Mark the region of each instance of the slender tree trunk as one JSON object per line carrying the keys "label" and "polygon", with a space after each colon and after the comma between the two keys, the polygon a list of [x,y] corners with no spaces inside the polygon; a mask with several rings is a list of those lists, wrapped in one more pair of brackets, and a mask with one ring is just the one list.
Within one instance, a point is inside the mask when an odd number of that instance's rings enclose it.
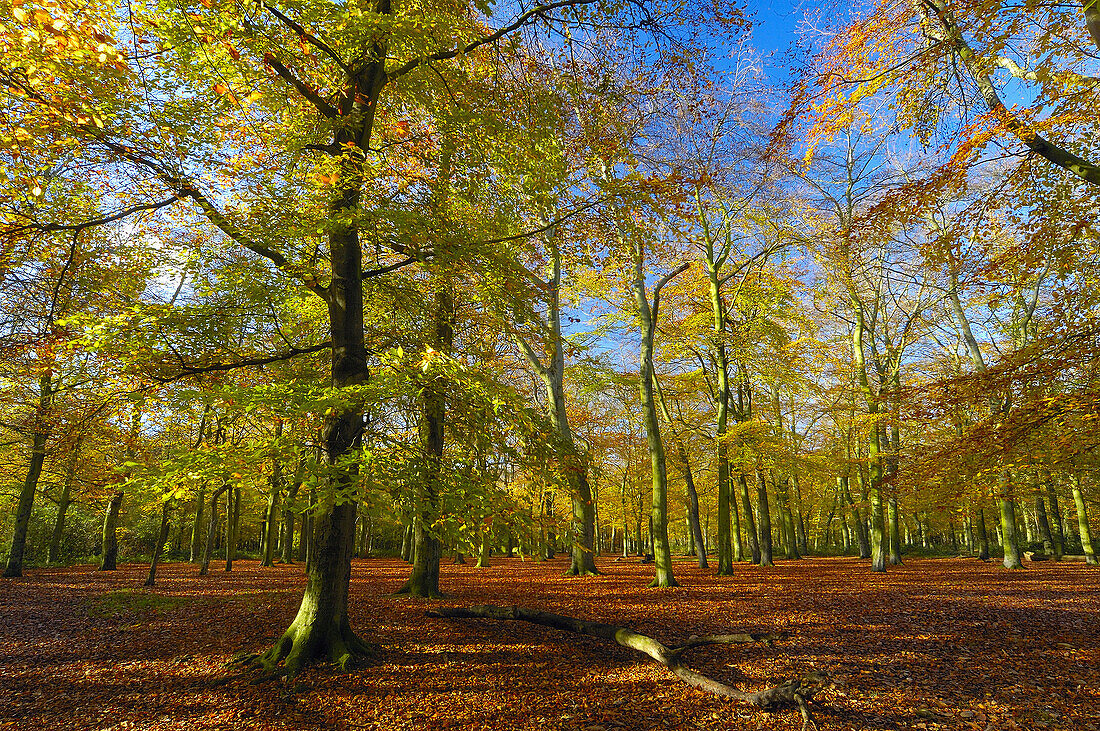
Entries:
{"label": "slender tree trunk", "polygon": [[83,442],[84,437],[82,434],[76,441],[71,455],[61,496],[58,505],[57,513],[48,551],[48,563],[52,565],[59,562],[61,543],[64,533],[67,511],[71,503],[71,487],[75,478],[76,468]]}
{"label": "slender tree trunk", "polygon": [[1065,552],[1065,534],[1063,528],[1063,523],[1062,514],[1055,487],[1054,481],[1048,477],[1046,484],[1050,513],[1049,517],[1053,535],[1055,559],[1060,561]]}
{"label": "slender tree trunk", "polygon": [[758,465],[756,470],[757,484],[757,496],[760,557],[758,566],[765,567],[773,566],[773,545],[769,501],[765,476],[762,468]]}
{"label": "slender tree trunk", "polygon": [[[279,513],[278,506],[282,489],[283,477],[282,463],[277,456],[273,464],[272,473],[269,479],[269,490],[266,513],[261,566],[274,566],[275,540]],[[275,434],[276,441],[282,436],[283,424],[281,420],[276,423]]]}
{"label": "slender tree trunk", "polygon": [[124,495],[123,491],[119,490],[111,497],[106,508],[102,534],[102,548],[101,563],[99,567],[100,571],[116,570],[118,549],[117,540],[117,526],[120,510]]}
{"label": "slender tree trunk", "polygon": [[1044,498],[1042,495],[1035,495],[1035,513],[1039,536],[1043,544],[1044,553],[1048,555],[1054,555],[1054,542],[1049,523]]}
{"label": "slender tree trunk", "polygon": [[[421,406],[420,435],[426,467],[419,489],[413,533],[414,553],[411,575],[397,593],[429,598],[440,598],[439,577],[443,543],[428,529],[438,510],[438,486],[444,450],[444,427],[446,404],[446,396],[442,388],[424,387]],[[450,292],[446,286],[440,286],[435,293],[435,333],[431,345],[439,352],[449,354],[453,344],[454,307]]]}
{"label": "slender tree trunk", "polygon": [[849,487],[851,478],[846,474],[837,478],[842,501],[850,512],[852,524],[855,532],[856,542],[858,543],[859,555],[861,559],[871,558],[870,546],[864,520],[851,496]]}
{"label": "slender tree trunk", "polygon": [[35,495],[45,459],[45,449],[51,430],[49,421],[52,399],[52,371],[48,371],[39,378],[39,397],[36,407],[30,464],[19,497],[10,550],[3,577],[21,577],[27,535]]}
{"label": "slender tree trunk", "polygon": [[231,571],[233,563],[236,557],[239,534],[239,528],[241,493],[241,488],[238,486],[232,489],[227,500],[226,552],[226,560],[225,571]]}
{"label": "slender tree trunk", "polygon": [[989,543],[986,522],[983,508],[978,508],[977,536],[978,542],[978,558],[983,561],[988,561],[990,557]]}
{"label": "slender tree trunk", "polygon": [[155,585],[156,572],[163,552],[163,548],[168,536],[170,525],[169,521],[171,508],[170,501],[165,500],[162,506],[161,521],[158,533],[158,541],[154,547],[148,576],[144,582],[144,586],[151,587]]}
{"label": "slender tree trunk", "polygon": [[206,486],[205,482],[199,489],[196,499],[195,516],[192,528],[190,544],[190,551],[189,562],[194,563],[200,559],[200,551],[202,531],[202,523],[204,515],[205,503],[205,494]]}
{"label": "slender tree trunk", "polygon": [[640,319],[642,339],[640,354],[640,379],[641,403],[652,472],[651,536],[656,576],[649,586],[664,588],[678,586],[673,574],[671,553],[668,535],[667,485],[666,457],[658,420],[656,399],[654,391],[655,373],[653,361],[656,329],[658,319],[660,288],[673,277],[686,269],[686,264],[673,273],[662,278],[654,287],[653,304],[649,304],[643,267],[644,255],[643,244],[639,238],[635,243],[635,275],[634,288]]}
{"label": "slender tree trunk", "polygon": [[1072,477],[1073,482],[1072,492],[1077,514],[1079,535],[1086,561],[1088,565],[1100,565],[1094,550],[1090,526],[1086,507],[1081,488],[1080,476],[1075,472]]}
{"label": "slender tree trunk", "polygon": [[757,527],[754,519],[748,484],[746,475],[742,471],[738,476],[739,490],[745,524],[745,534],[752,562],[759,565],[761,561],[761,551],[757,533]]}
{"label": "slender tree trunk", "polygon": [[200,576],[204,576],[208,574],[209,566],[213,556],[215,539],[217,538],[218,500],[223,493],[230,489],[229,483],[224,483],[212,493],[210,498],[209,515],[209,520],[207,528],[206,542],[200,572]]}
{"label": "slender tree trunk", "polygon": [[889,531],[890,542],[889,547],[889,561],[890,565],[898,565],[902,564],[901,551],[901,540],[899,524],[899,517],[898,504],[896,495],[892,494],[888,497],[887,507],[888,511]]}
{"label": "slender tree trunk", "polygon": [[1011,474],[1007,468],[1003,468],[1001,473],[998,500],[1001,523],[1002,546],[1004,555],[1003,563],[1006,568],[1015,569],[1022,568],[1018,544],[1015,503],[1012,494],[1012,487]]}

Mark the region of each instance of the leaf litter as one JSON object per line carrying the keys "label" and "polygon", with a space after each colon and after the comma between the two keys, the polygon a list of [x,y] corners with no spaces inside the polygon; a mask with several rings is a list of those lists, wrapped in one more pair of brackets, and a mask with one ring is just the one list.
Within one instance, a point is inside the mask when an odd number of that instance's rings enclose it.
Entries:
{"label": "leaf litter", "polygon": [[[91,566],[29,570],[26,578],[0,582],[0,728],[41,730],[294,729],[498,729],[594,731],[689,729],[801,729],[798,711],[767,712],[715,698],[686,686],[660,666],[622,647],[525,623],[427,618],[424,611],[438,602],[387,597],[407,576],[408,566],[397,560],[373,559],[354,562],[350,606],[352,626],[381,647],[376,658],[348,674],[320,665],[289,681],[269,679],[230,663],[237,653],[260,651],[276,639],[295,614],[305,580],[300,566],[260,567],[256,561],[236,561],[233,570],[203,577],[189,564],[163,564],[154,590],[139,588],[148,566],[125,565],[115,572],[98,572]],[[755,690],[817,670],[829,677],[813,705],[818,729],[1100,730],[1100,572],[1079,564],[1040,564],[1016,573],[968,559],[913,559],[883,575],[871,574],[864,561],[816,557],[764,570],[740,563],[731,577],[718,577],[685,561],[675,565],[679,589],[646,589],[653,567],[603,558],[598,578],[564,578],[565,559],[542,562],[495,558],[490,568],[444,564],[440,574],[446,605],[511,604],[628,627],[670,644],[698,635],[738,632],[786,632],[787,638],[774,644],[706,647],[689,652],[686,664],[745,690]]]}

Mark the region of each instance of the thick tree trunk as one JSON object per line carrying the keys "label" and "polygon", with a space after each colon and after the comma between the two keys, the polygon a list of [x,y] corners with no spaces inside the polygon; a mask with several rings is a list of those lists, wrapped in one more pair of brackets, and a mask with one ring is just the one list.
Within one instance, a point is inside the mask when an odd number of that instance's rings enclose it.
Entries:
{"label": "thick tree trunk", "polygon": [[9,578],[22,576],[22,572],[26,541],[35,495],[45,459],[45,449],[51,430],[49,420],[52,398],[52,372],[47,371],[39,380],[39,399],[36,406],[31,455],[27,473],[20,493],[9,553],[3,576]]}
{"label": "thick tree trunk", "polygon": [[578,634],[599,638],[639,652],[662,664],[688,685],[714,695],[739,701],[764,709],[776,709],[794,706],[799,708],[807,725],[812,723],[807,704],[825,678],[817,672],[808,673],[800,679],[784,681],[782,684],[752,693],[748,693],[701,674],[681,664],[681,655],[693,648],[717,644],[732,644],[771,643],[785,636],[778,634],[738,634],[703,636],[693,636],[682,644],[669,647],[652,638],[625,627],[587,621],[526,608],[483,605],[460,608],[440,608],[426,612],[428,617],[462,618],[475,618],[524,621]]}
{"label": "thick tree trunk", "polygon": [[153,551],[149,572],[143,586],[150,587],[155,585],[156,572],[163,552],[163,548],[168,536],[170,525],[169,521],[171,508],[169,500],[165,500],[162,506],[161,519],[160,527],[158,533],[158,539]]}
{"label": "thick tree trunk", "polygon": [[101,563],[99,567],[100,571],[116,570],[118,549],[117,540],[117,525],[122,502],[124,497],[124,492],[120,489],[111,497],[106,508],[102,534],[102,546]]}

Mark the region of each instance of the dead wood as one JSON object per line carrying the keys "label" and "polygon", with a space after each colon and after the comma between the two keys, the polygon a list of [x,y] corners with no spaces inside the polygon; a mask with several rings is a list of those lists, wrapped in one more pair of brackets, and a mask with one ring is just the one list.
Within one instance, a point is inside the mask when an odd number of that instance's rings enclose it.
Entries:
{"label": "dead wood", "polygon": [[478,605],[467,607],[440,608],[427,611],[427,616],[453,618],[479,618],[499,620],[520,620],[606,640],[642,653],[665,666],[687,684],[717,696],[736,700],[764,709],[775,709],[797,705],[808,728],[814,725],[807,705],[825,678],[822,674],[811,672],[799,679],[788,680],[779,685],[754,692],[746,692],[695,671],[681,664],[680,657],[687,650],[707,645],[765,642],[769,644],[786,636],[778,633],[746,633],[703,636],[693,636],[681,644],[669,647],[654,639],[636,632],[630,628],[589,621],[517,606]]}

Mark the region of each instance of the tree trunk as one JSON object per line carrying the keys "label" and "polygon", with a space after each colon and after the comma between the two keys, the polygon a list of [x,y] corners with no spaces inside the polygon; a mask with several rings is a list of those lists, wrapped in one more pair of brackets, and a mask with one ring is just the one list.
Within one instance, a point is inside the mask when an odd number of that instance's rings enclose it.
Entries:
{"label": "tree trunk", "polygon": [[1053,480],[1048,477],[1046,484],[1050,513],[1049,517],[1053,534],[1054,548],[1054,553],[1057,561],[1064,555],[1065,545],[1065,536],[1063,528],[1062,512],[1059,503]]}
{"label": "tree trunk", "polygon": [[106,509],[102,533],[102,548],[101,563],[99,567],[100,571],[116,570],[118,549],[117,540],[117,526],[120,510],[124,495],[124,491],[118,490],[109,501]]}
{"label": "tree trunk", "polygon": [[478,558],[476,565],[477,568],[485,568],[490,566],[492,527],[491,525],[483,525],[480,547]]}
{"label": "tree trunk", "polygon": [[204,516],[205,502],[205,489],[206,487],[205,482],[199,489],[196,499],[195,516],[192,528],[189,560],[192,564],[199,560],[200,556],[200,551],[202,527],[202,521]]}
{"label": "tree trunk", "polygon": [[167,538],[170,526],[169,522],[171,506],[169,501],[165,499],[162,505],[161,520],[160,527],[158,533],[158,540],[155,546],[151,559],[149,573],[143,585],[150,588],[155,585],[156,572],[163,552],[163,548]]}
{"label": "tree trunk", "polygon": [[887,503],[889,527],[889,561],[890,565],[902,565],[901,550],[901,538],[900,534],[898,504],[896,495],[890,494]]}
{"label": "tree trunk", "polygon": [[231,571],[233,562],[236,557],[239,533],[241,490],[240,485],[232,489],[227,499],[226,552],[226,558],[225,571]]}
{"label": "tree trunk", "polygon": [[1015,569],[1022,568],[1018,545],[1015,504],[1011,492],[1011,474],[1007,468],[1002,468],[999,489],[1000,493],[998,500],[1001,523],[1002,546],[1004,555],[1003,563],[1006,568]]}
{"label": "tree trunk", "polygon": [[654,386],[655,374],[653,359],[661,289],[672,277],[687,269],[686,265],[659,280],[655,286],[652,306],[648,299],[643,265],[644,259],[644,245],[639,237],[635,242],[635,280],[633,284],[640,318],[641,331],[640,366],[639,383],[641,395],[641,404],[652,473],[651,541],[655,567],[655,577],[649,586],[663,588],[679,586],[672,571],[672,560],[668,535],[667,479],[665,450],[659,426]]}
{"label": "tree trunk", "polygon": [[[422,394],[420,428],[421,443],[426,467],[419,487],[413,533],[414,558],[410,577],[396,593],[428,598],[442,598],[442,593],[439,587],[439,577],[442,543],[428,528],[438,511],[438,490],[444,450],[444,430],[446,403],[444,387],[425,386]],[[453,345],[454,304],[448,286],[439,286],[435,294],[435,330],[433,340],[430,344],[436,351],[449,355]]]}
{"label": "tree trunk", "polygon": [[52,565],[59,562],[61,543],[64,533],[67,511],[71,503],[71,487],[75,478],[76,468],[83,442],[84,436],[80,435],[75,444],[70,459],[62,492],[58,504],[57,513],[48,551],[48,563]]}
{"label": "tree trunk", "polygon": [[1072,492],[1077,514],[1079,534],[1082,547],[1088,565],[1098,565],[1098,560],[1094,550],[1090,526],[1086,506],[1081,489],[1080,476],[1074,472],[1072,479],[1073,483]]}
{"label": "tree trunk", "polygon": [[760,545],[757,534],[757,527],[753,515],[753,510],[746,476],[743,472],[738,475],[739,490],[745,524],[745,534],[752,562],[756,564],[760,564],[761,558]]}
{"label": "tree trunk", "polygon": [[[269,479],[269,490],[265,520],[265,524],[261,566],[274,566],[275,538],[277,527],[278,505],[281,493],[283,479],[282,464],[277,457],[274,462],[271,475]],[[282,421],[278,421],[276,424],[275,437],[277,439],[282,435]]]}
{"label": "tree trunk", "polygon": [[988,561],[990,557],[989,543],[986,522],[984,514],[984,509],[979,508],[978,512],[977,535],[979,552],[977,557],[983,561]]}
{"label": "tree trunk", "polygon": [[759,534],[760,558],[758,564],[762,567],[773,566],[773,546],[770,511],[766,480],[763,470],[758,464],[756,471],[757,483],[757,510]]}
{"label": "tree trunk", "polygon": [[1035,514],[1039,537],[1043,544],[1043,550],[1046,555],[1054,555],[1054,542],[1050,526],[1048,520],[1044,498],[1041,494],[1035,496]]}
{"label": "tree trunk", "polygon": [[39,397],[36,407],[31,456],[26,476],[19,497],[10,550],[3,577],[21,577],[28,529],[35,495],[45,459],[45,448],[51,432],[49,420],[52,398],[52,372],[48,371],[39,378]]}
{"label": "tree trunk", "polygon": [[218,518],[217,505],[219,497],[231,487],[228,483],[224,483],[212,493],[210,499],[210,508],[209,521],[207,529],[206,543],[199,575],[204,576],[208,574],[209,566],[213,556],[214,548],[214,543],[217,536],[217,522]]}

